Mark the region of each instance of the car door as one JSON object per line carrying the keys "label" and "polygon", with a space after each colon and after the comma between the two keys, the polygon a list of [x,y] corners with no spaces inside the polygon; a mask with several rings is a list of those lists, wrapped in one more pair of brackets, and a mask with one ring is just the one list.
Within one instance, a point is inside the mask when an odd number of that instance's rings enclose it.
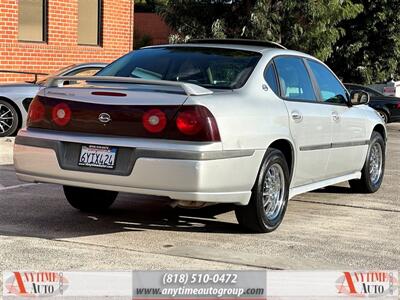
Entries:
{"label": "car door", "polygon": [[296,153],[295,168],[291,186],[296,187],[322,180],[326,178],[326,170],[329,158],[332,135],[331,108],[328,106],[318,104],[316,91],[303,58],[295,56],[279,56],[274,59],[280,86],[280,96],[285,102],[288,113],[290,129],[296,148]]}
{"label": "car door", "polygon": [[363,110],[356,106],[353,107],[348,105],[348,93],[342,84],[329,68],[317,61],[308,59],[307,62],[317,83],[320,94],[320,99],[325,106],[330,107],[332,115],[332,124],[333,128],[331,152],[327,169],[327,173],[329,177],[336,177],[349,174],[361,170],[363,163],[364,157],[363,153],[367,150],[369,139],[366,135],[366,122]]}

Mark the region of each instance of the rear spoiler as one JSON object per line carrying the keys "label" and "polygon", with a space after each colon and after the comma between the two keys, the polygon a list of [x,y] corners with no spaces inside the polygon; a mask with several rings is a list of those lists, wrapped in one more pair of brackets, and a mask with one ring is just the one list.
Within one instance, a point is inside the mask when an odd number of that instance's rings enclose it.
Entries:
{"label": "rear spoiler", "polygon": [[180,82],[176,81],[156,80],[149,80],[134,78],[123,77],[103,76],[91,76],[87,77],[73,76],[60,76],[58,77],[52,77],[48,79],[46,83],[46,87],[63,87],[63,81],[72,81],[101,82],[110,83],[133,84],[151,85],[162,86],[168,86],[179,87],[189,96],[194,96],[209,95],[214,93],[210,90],[195,84]]}

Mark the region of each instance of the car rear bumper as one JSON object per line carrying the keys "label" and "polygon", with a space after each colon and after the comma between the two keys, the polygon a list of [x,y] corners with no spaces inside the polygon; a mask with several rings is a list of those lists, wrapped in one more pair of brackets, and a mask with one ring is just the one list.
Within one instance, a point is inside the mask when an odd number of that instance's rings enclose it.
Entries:
{"label": "car rear bumper", "polygon": [[117,157],[117,164],[115,170],[96,169],[78,166],[77,162],[81,144],[108,145],[111,141],[106,142],[106,137],[58,134],[39,130],[22,130],[16,139],[14,153],[14,162],[18,178],[30,182],[44,182],[124,192],[164,196],[178,200],[226,203],[247,204],[264,154],[264,150],[237,150],[233,151],[211,150],[216,145],[184,145],[179,142],[174,150],[172,144],[167,145],[154,141],[152,146],[140,147],[134,147],[135,141],[131,138],[120,138],[111,142],[113,146],[119,147],[120,160]]}

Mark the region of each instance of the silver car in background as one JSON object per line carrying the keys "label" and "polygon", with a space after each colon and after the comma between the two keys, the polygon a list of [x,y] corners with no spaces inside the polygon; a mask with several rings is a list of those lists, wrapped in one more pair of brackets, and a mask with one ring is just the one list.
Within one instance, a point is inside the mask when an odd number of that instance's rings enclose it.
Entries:
{"label": "silver car in background", "polygon": [[324,64],[310,55],[286,49],[278,44],[264,42],[223,40],[219,41],[196,41],[186,44],[147,47],[130,53],[104,68],[95,77],[74,78],[81,83],[65,86],[63,82],[75,79],[71,77],[55,77],[38,94],[30,105],[27,128],[20,130],[15,142],[14,161],[18,179],[30,182],[49,182],[63,185],[66,198],[73,207],[85,211],[95,211],[107,209],[116,199],[118,192],[125,192],[169,197],[178,206],[197,207],[213,203],[234,203],[238,223],[255,232],[269,232],[275,230],[283,220],[289,199],[299,194],[348,180],[356,192],[375,193],[381,186],[385,170],[386,128],[380,116],[368,105],[369,95],[362,91],[348,92],[332,71]]}
{"label": "silver car in background", "polygon": [[54,76],[92,76],[108,64],[102,63],[84,63],[82,64],[74,64],[61,69],[45,78],[38,81],[0,84],[0,137],[11,136],[15,134],[21,128],[25,126],[27,113],[29,105],[33,98],[44,85],[47,79],[48,78]]}

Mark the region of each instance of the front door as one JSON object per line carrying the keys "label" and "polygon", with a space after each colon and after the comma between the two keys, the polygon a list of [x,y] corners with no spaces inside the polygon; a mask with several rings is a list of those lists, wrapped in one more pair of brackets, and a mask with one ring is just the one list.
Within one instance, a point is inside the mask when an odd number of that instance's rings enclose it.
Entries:
{"label": "front door", "polygon": [[331,108],[332,127],[333,131],[332,138],[331,153],[327,168],[327,175],[331,178],[349,174],[361,170],[368,147],[369,138],[366,138],[366,121],[363,115],[362,109],[358,107],[352,107],[348,105],[348,99],[346,90],[340,82],[328,68],[319,62],[312,60],[306,60],[317,83],[322,103]]}

